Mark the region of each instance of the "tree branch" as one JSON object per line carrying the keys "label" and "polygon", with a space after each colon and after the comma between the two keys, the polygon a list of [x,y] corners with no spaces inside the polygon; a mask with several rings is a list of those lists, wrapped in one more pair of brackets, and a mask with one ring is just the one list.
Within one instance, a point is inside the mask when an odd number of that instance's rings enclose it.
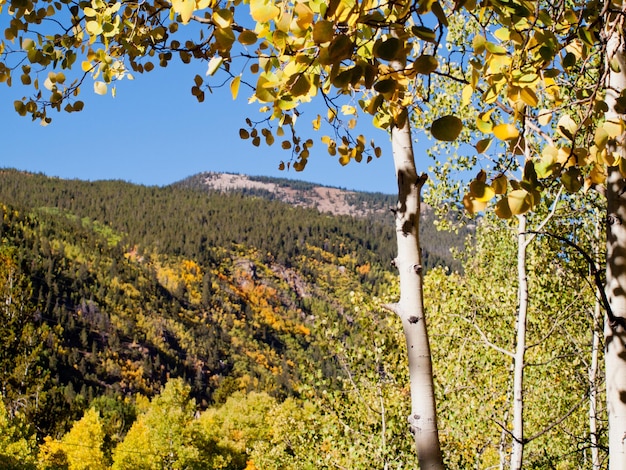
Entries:
{"label": "tree branch", "polygon": [[588,263],[596,286],[600,295],[602,303],[607,315],[611,329],[615,331],[619,327],[626,330],[626,319],[620,317],[616,317],[612,310],[605,291],[600,272],[595,262],[591,256],[577,244],[566,238],[547,231],[528,231],[527,233],[539,235],[546,235],[558,240],[575,249]]}

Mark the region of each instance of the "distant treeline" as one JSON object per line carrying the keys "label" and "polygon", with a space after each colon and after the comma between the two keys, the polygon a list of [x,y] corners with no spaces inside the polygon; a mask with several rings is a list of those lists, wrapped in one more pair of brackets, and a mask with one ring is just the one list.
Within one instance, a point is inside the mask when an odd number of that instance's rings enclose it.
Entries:
{"label": "distant treeline", "polygon": [[[369,214],[365,218],[365,224],[375,226],[374,232],[384,234],[384,242],[376,244],[369,244],[367,248],[372,249],[380,255],[379,259],[384,265],[394,257],[395,247],[393,220],[391,209],[396,206],[397,196],[380,193],[360,192],[349,192],[346,202],[362,209]],[[424,264],[426,269],[438,266],[446,266],[452,271],[462,271],[461,263],[451,254],[451,249],[463,250],[467,235],[471,230],[461,229],[458,233],[437,230],[434,223],[435,216],[432,210],[427,207],[423,210],[424,221],[420,226],[422,241]],[[320,185],[309,182],[279,178],[259,176],[246,176],[251,180],[271,184],[301,192],[302,203],[308,203],[307,192],[311,192]],[[215,193],[204,181],[211,173],[202,173],[188,177],[172,186],[190,189],[211,193]],[[279,201],[278,196],[270,190],[257,188],[243,188],[235,190],[231,190],[230,194],[237,194],[256,197],[272,201]]]}

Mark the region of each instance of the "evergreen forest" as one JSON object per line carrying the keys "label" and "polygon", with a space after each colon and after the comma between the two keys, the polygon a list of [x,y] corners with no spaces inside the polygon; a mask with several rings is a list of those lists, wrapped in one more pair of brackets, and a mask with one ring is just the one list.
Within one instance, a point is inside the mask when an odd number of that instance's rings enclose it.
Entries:
{"label": "evergreen forest", "polygon": [[[166,187],[148,187],[122,182],[65,180],[7,169],[0,172],[0,469],[412,469],[418,466],[406,419],[410,409],[406,348],[399,319],[383,307],[398,298],[399,288],[391,262],[395,249],[393,224],[378,215],[367,217],[334,216],[272,200],[271,195],[209,192],[188,181]],[[487,216],[476,220],[475,229],[458,234],[436,231],[431,223],[423,223],[425,285],[442,445],[448,469],[499,468],[512,447],[512,358],[518,305],[516,228],[508,222]],[[595,290],[586,260],[556,237],[538,237],[529,247],[527,264],[530,289],[525,385],[525,469],[589,469],[595,454],[606,463],[606,432]],[[575,233],[579,249],[592,252],[598,238],[581,228]],[[388,204],[383,195],[361,195],[366,204]]]}

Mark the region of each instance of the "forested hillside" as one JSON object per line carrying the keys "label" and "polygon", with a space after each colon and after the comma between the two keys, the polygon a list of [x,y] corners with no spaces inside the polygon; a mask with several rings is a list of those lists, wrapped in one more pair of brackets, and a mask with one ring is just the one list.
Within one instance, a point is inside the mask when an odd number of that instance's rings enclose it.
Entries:
{"label": "forested hillside", "polygon": [[[67,181],[8,170],[0,174],[1,225],[0,302],[0,467],[53,469],[220,468],[226,469],[417,468],[406,422],[409,407],[405,347],[399,320],[380,306],[396,300],[399,289],[388,262],[393,256],[391,228],[369,219],[333,216],[239,193],[226,195],[176,187],[144,187],[117,181],[97,182]],[[510,421],[510,359],[503,351],[514,343],[517,292],[514,277],[515,235],[504,223],[485,220],[467,249],[461,273],[431,267],[425,279],[443,440],[448,468],[486,468],[497,464],[511,444],[503,429]],[[533,298],[529,333],[532,352],[526,380],[528,429],[537,436],[527,444],[528,468],[587,468],[589,442],[586,415],[588,344],[593,293],[580,276],[586,266],[561,255],[561,246],[549,244],[531,255]],[[603,443],[603,426],[597,433]]]}
{"label": "forested hillside", "polygon": [[[191,176],[171,186],[193,189],[213,194],[238,194],[262,198],[271,201],[281,201],[297,207],[314,208],[323,213],[338,215],[350,215],[356,218],[383,225],[383,230],[391,232],[394,223],[393,212],[397,203],[397,196],[387,194],[350,191],[344,189],[317,185],[309,182],[280,178],[206,172]],[[452,271],[461,270],[462,266],[456,258],[452,256],[451,249],[462,249],[470,231],[466,226],[457,231],[439,231],[433,223],[435,218],[434,211],[424,204],[422,210],[423,223],[421,227],[421,237],[423,241],[424,262],[426,269],[435,266],[446,266]],[[451,219],[459,214],[445,214]]]}

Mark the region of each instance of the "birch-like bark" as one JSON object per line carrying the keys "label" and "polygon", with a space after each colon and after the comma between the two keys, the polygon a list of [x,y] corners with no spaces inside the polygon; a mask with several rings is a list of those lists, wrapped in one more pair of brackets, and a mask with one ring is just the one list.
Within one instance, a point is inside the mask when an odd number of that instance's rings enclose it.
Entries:
{"label": "birch-like bark", "polygon": [[[611,311],[605,323],[605,361],[607,406],[609,433],[609,470],[626,470],[626,332],[624,326],[626,319],[626,186],[624,178],[617,167],[610,167],[608,171],[606,194],[607,198],[607,242],[606,293]],[[607,41],[606,62],[608,72],[606,98],[608,109],[606,120],[620,122],[624,117],[615,110],[616,100],[626,88],[626,53],[623,34],[625,11],[613,12],[608,7],[605,22],[605,32]],[[625,135],[621,135],[613,149],[622,159],[626,159]],[[619,67],[610,67],[611,62]],[[613,8],[618,4],[612,3]],[[620,5],[623,10],[625,5]]]}
{"label": "birch-like bark", "polygon": [[[592,343],[591,358],[588,375],[589,383],[589,429],[591,453],[592,470],[600,470],[601,466],[598,437],[598,422],[597,403],[598,386],[597,379],[599,363],[600,336],[602,333],[602,326],[603,322],[600,297],[601,293],[597,291],[593,317],[591,322],[592,330]],[[596,226],[594,246],[594,259],[597,265],[600,258],[600,251],[597,244],[600,239],[600,228],[596,220]]]}
{"label": "birch-like bark", "polygon": [[598,438],[597,394],[598,390],[597,379],[598,368],[601,327],[602,322],[601,317],[601,308],[600,301],[596,299],[592,327],[592,343],[591,360],[588,377],[589,381],[589,428],[592,468],[594,470],[600,470],[601,466]]}
{"label": "birch-like bark", "polygon": [[406,340],[410,379],[411,399],[411,414],[409,418],[410,429],[414,437],[420,470],[444,469],[443,461],[439,440],[431,357],[423,299],[423,277],[419,233],[421,190],[426,180],[426,175],[417,176],[410,129],[407,117],[402,126],[393,128],[391,134],[393,155],[398,185],[398,194],[399,198],[396,210],[396,235],[398,252],[395,264],[399,272],[400,286],[400,299],[398,303],[389,306],[401,319]]}
{"label": "birch-like bark", "polygon": [[511,470],[521,470],[523,461],[524,442],[524,390],[523,386],[525,361],[528,300],[528,285],[526,269],[527,242],[526,237],[526,216],[522,215],[518,217],[518,252],[517,256],[518,278],[518,314],[516,326],[516,348],[514,357],[513,404],[513,423],[512,436],[513,440],[510,466]]}
{"label": "birch-like bark", "polygon": [[606,292],[613,316],[617,319],[622,319],[622,325],[609,320],[605,321],[605,359],[606,393],[609,431],[609,470],[626,470],[626,332],[623,326],[623,322],[626,318],[626,200],[621,193],[626,187],[622,176],[617,168],[610,168],[607,184],[608,211],[607,236],[607,279]]}

